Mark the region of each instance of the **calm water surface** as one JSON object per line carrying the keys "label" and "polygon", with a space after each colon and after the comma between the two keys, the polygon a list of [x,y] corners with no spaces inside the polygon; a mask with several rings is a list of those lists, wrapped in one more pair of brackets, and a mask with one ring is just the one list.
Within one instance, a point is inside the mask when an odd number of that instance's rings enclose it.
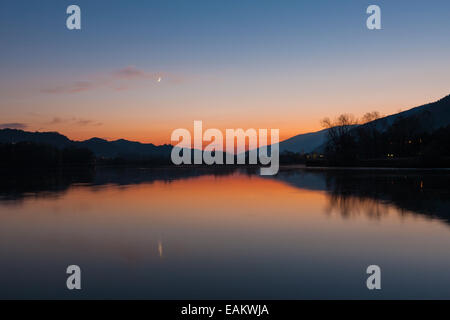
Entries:
{"label": "calm water surface", "polygon": [[[250,170],[227,170],[172,168],[150,169],[104,169],[94,171],[76,172],[4,174],[0,186],[0,298],[141,298],[164,299],[265,299],[356,298],[450,298],[450,173],[431,171],[426,172],[387,170],[324,170],[284,169],[275,177],[262,177]],[[75,292],[66,290],[66,267],[73,263],[82,268],[82,291]],[[366,266],[378,264],[382,271],[382,290],[374,292],[366,289]]]}

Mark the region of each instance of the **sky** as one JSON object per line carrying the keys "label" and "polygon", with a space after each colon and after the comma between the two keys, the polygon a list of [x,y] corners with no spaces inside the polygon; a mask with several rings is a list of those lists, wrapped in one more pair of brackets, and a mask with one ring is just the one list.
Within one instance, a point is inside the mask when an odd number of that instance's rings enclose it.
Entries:
{"label": "sky", "polygon": [[[256,128],[280,129],[280,138],[285,139],[297,134],[321,130],[320,119],[350,112],[358,117],[375,110],[386,115],[436,100],[450,93],[450,0],[410,1],[317,0],[313,1],[287,0],[160,0],[70,0],[1,0],[0,8],[0,128],[10,127],[32,131],[57,131],[76,141],[96,137],[112,140],[121,138],[158,144],[169,143],[172,130],[185,128],[193,132],[193,120],[202,120],[204,128]],[[368,30],[366,26],[366,9],[371,3],[381,7],[382,30]],[[81,7],[81,30],[67,30],[66,25],[66,9],[71,3]]]}

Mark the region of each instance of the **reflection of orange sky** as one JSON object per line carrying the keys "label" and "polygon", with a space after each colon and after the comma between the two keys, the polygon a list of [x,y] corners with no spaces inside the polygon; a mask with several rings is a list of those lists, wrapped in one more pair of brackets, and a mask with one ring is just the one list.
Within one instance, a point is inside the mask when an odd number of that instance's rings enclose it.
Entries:
{"label": "reflection of orange sky", "polygon": [[169,203],[172,211],[178,213],[189,212],[189,216],[195,215],[195,211],[204,214],[206,209],[212,212],[233,216],[234,213],[222,211],[225,207],[221,205],[231,201],[232,205],[246,212],[256,212],[260,209],[264,212],[268,207],[277,208],[295,208],[300,202],[304,211],[317,212],[317,205],[323,202],[326,197],[324,193],[310,190],[299,190],[276,180],[263,179],[257,176],[235,175],[231,176],[206,176],[177,180],[173,182],[156,182],[152,184],[142,184],[116,187],[118,188],[99,187],[98,192],[92,192],[84,188],[77,188],[70,191],[70,206],[78,206],[84,202],[98,201],[98,197],[109,200],[101,204],[109,207],[101,210],[107,210],[113,212],[122,205],[123,199],[127,199],[128,208],[134,212],[142,210],[156,213],[166,211]]}
{"label": "reflection of orange sky", "polygon": [[[132,213],[134,220],[139,217],[147,219],[157,219],[176,224],[182,221],[189,223],[193,218],[197,223],[217,220],[233,222],[237,217],[243,215],[262,214],[270,220],[283,218],[279,214],[283,213],[284,218],[295,218],[298,206],[302,208],[302,212],[312,216],[323,209],[323,204],[326,199],[326,193],[294,188],[279,181],[253,176],[235,174],[231,176],[204,176],[167,182],[158,181],[150,184],[146,183],[133,185],[117,186],[104,185],[91,187],[77,186],[70,188],[68,192],[60,198],[44,198],[27,200],[26,205],[32,205],[34,214],[27,218],[27,224],[34,229],[35,223],[60,223],[56,220],[67,215],[76,214],[81,220],[84,215],[90,222],[109,223],[107,217],[127,221]],[[27,210],[27,206],[19,206],[18,211]],[[275,215],[270,217],[265,215],[270,211]],[[51,220],[45,222],[45,215]],[[250,223],[254,219],[244,220]]]}
{"label": "reflection of orange sky", "polygon": [[[79,216],[88,215],[90,221],[96,220],[100,223],[107,216],[126,221],[131,213],[136,218],[157,218],[167,222],[176,224],[182,221],[186,222],[194,220],[208,222],[215,220],[227,221],[231,223],[240,216],[262,215],[270,220],[274,218],[280,222],[285,219],[316,220],[321,220],[324,211],[329,211],[329,199],[326,192],[316,190],[300,189],[278,180],[256,176],[236,173],[232,175],[216,176],[204,176],[182,179],[169,182],[157,181],[153,183],[148,183],[125,185],[73,186],[60,198],[51,198],[31,199],[25,202],[33,207],[33,212],[40,212],[29,217],[26,222],[31,226],[40,221],[50,212],[51,219],[60,214],[71,212]],[[397,210],[388,204],[376,203],[386,211],[385,219],[393,218],[389,213],[393,213]],[[359,202],[361,211],[367,209],[364,202]],[[17,207],[21,211],[27,207]],[[239,223],[245,222],[241,219]]]}
{"label": "reflection of orange sky", "polygon": [[[165,230],[173,229],[182,235],[184,231],[193,229],[204,230],[225,229],[236,230],[281,230],[289,230],[302,229],[304,233],[313,230],[334,234],[340,229],[348,229],[363,236],[370,227],[364,214],[352,223],[334,218],[331,224],[329,215],[325,214],[329,205],[326,192],[296,188],[277,180],[263,178],[256,176],[235,175],[231,176],[206,176],[177,180],[170,182],[158,182],[123,186],[109,185],[91,187],[79,186],[72,187],[64,194],[59,197],[28,199],[23,205],[13,206],[0,206],[0,234],[10,234],[9,230],[14,230],[14,235],[27,235],[31,232],[41,234],[30,239],[50,240],[51,234],[56,237],[66,235],[69,246],[73,235],[80,233],[84,235],[82,242],[95,241],[118,243],[125,239],[140,238],[135,235],[141,232],[156,241],[160,241],[156,237]],[[402,229],[409,218],[392,206],[380,204],[385,207],[387,213],[382,220],[393,228],[392,235],[398,235],[397,226]],[[423,224],[411,223],[409,229],[416,231],[422,230]],[[413,221],[422,220],[431,223],[428,219],[413,216]],[[155,242],[155,255],[159,251],[158,242]],[[440,222],[436,221],[432,223],[439,227]],[[58,238],[58,243],[64,240]]]}
{"label": "reflection of orange sky", "polygon": [[[330,248],[347,253],[358,244],[365,248],[379,249],[381,254],[394,243],[411,249],[412,254],[422,246],[429,247],[434,240],[436,249],[448,239],[448,227],[442,222],[413,215],[404,215],[404,211],[385,204],[387,212],[380,220],[374,220],[364,214],[346,217],[328,213],[329,200],[325,192],[295,188],[280,181],[253,176],[207,176],[164,182],[145,183],[134,185],[73,186],[64,193],[54,197],[29,198],[22,203],[10,205],[0,202],[0,251],[11,252],[10,257],[58,257],[64,260],[81,261],[87,257],[96,261],[106,261],[111,258],[138,266],[144,261],[166,259],[188,259],[192,257],[237,255],[255,251],[273,252],[286,250],[298,252],[328,253]],[[368,210],[362,202],[360,209]]]}
{"label": "reflection of orange sky", "polygon": [[[0,251],[3,244],[14,247],[16,253],[32,255],[29,251],[38,246],[40,251],[56,256],[61,256],[81,250],[84,257],[91,255],[96,258],[100,252],[121,256],[128,261],[165,256],[164,240],[170,244],[170,254],[182,254],[187,245],[192,251],[197,249],[194,244],[199,236],[202,241],[214,230],[222,230],[240,234],[259,229],[258,233],[265,232],[273,228],[280,230],[292,225],[292,221],[319,224],[323,217],[317,214],[322,208],[325,197],[323,193],[296,189],[279,182],[258,177],[237,176],[203,177],[178,180],[171,182],[160,182],[121,186],[73,187],[59,197],[28,199],[23,205],[13,206],[0,206],[0,233],[5,241],[0,244]],[[201,243],[212,251],[215,243],[222,241],[220,236]],[[303,213],[299,214],[299,207]]]}

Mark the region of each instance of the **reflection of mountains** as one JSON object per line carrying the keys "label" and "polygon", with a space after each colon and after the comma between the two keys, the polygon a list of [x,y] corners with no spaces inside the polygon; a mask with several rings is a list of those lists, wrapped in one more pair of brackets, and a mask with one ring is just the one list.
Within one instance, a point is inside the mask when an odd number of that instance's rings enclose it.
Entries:
{"label": "reflection of mountains", "polygon": [[[362,212],[372,217],[380,217],[387,213],[388,206],[392,205],[406,213],[411,212],[441,219],[450,223],[450,171],[442,171],[430,170],[426,171],[388,170],[369,170],[293,169],[286,168],[281,170],[277,176],[271,178],[301,189],[320,191],[325,191],[329,199],[329,211],[337,211],[343,216],[348,217]],[[56,197],[64,193],[70,186],[83,184],[93,186],[112,184],[125,185],[163,181],[170,183],[171,181],[209,175],[219,176],[233,174],[236,170],[251,175],[259,173],[256,168],[238,169],[233,168],[193,167],[137,168],[115,168],[82,169],[76,170],[36,171],[7,173],[3,172],[0,182],[0,201],[19,201],[28,197]]]}
{"label": "reflection of mountains", "polygon": [[349,217],[363,212],[371,217],[378,218],[388,213],[388,205],[392,205],[406,214],[411,212],[437,218],[450,222],[450,175],[450,171],[429,170],[425,171],[405,170],[326,170],[291,170],[280,172],[277,178],[299,188],[313,190],[323,190],[327,192],[329,200],[328,212],[337,211],[344,217]]}
{"label": "reflection of mountains", "polygon": [[84,168],[37,170],[6,172],[2,172],[2,178],[0,181],[0,201],[19,201],[25,198],[34,197],[56,197],[66,192],[68,188],[74,185],[81,185],[98,186],[110,184],[123,185],[128,185],[144,183],[152,183],[156,181],[164,181],[169,183],[175,180],[191,178],[206,175],[227,175],[233,173],[235,169],[222,168],[219,170],[213,168],[203,167],[191,168],[184,167],[137,168],[135,167],[100,167],[98,168]]}

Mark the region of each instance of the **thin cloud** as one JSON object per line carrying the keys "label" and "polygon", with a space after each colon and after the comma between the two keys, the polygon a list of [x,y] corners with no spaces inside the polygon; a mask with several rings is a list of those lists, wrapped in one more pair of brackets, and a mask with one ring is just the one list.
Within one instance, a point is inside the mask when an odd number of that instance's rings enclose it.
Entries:
{"label": "thin cloud", "polygon": [[91,90],[97,87],[98,87],[99,83],[95,83],[90,81],[77,81],[73,83],[66,86],[59,86],[51,88],[49,88],[41,90],[42,92],[47,93],[55,94],[70,93],[77,93],[86,91]]}
{"label": "thin cloud", "polygon": [[41,92],[49,94],[72,94],[90,91],[103,88],[109,89],[115,91],[120,91],[127,90],[143,81],[156,81],[167,80],[172,83],[180,83],[181,77],[173,74],[160,73],[156,72],[147,72],[134,66],[128,66],[121,69],[114,71],[108,75],[84,81],[78,81],[65,85],[61,85],[42,89]]}
{"label": "thin cloud", "polygon": [[91,120],[82,119],[78,119],[76,122],[77,125],[82,126],[86,126],[90,125],[95,126],[101,126],[102,124],[102,123]]}
{"label": "thin cloud", "polygon": [[67,125],[88,126],[101,126],[102,124],[103,123],[93,120],[80,118],[74,117],[70,118],[66,118],[54,117],[54,118],[46,124],[50,125],[67,124]]}
{"label": "thin cloud", "polygon": [[26,129],[28,126],[26,124],[22,123],[2,123],[4,124],[0,124],[0,129],[7,129],[5,128],[14,129]]}
{"label": "thin cloud", "polygon": [[64,121],[64,120],[58,117],[54,117],[48,124],[52,125],[57,124],[63,123]]}
{"label": "thin cloud", "polygon": [[148,73],[136,68],[135,66],[129,66],[124,68],[123,68],[114,72],[113,71],[113,76],[120,79],[124,79],[128,80],[133,79],[145,79],[153,76],[152,74]]}

